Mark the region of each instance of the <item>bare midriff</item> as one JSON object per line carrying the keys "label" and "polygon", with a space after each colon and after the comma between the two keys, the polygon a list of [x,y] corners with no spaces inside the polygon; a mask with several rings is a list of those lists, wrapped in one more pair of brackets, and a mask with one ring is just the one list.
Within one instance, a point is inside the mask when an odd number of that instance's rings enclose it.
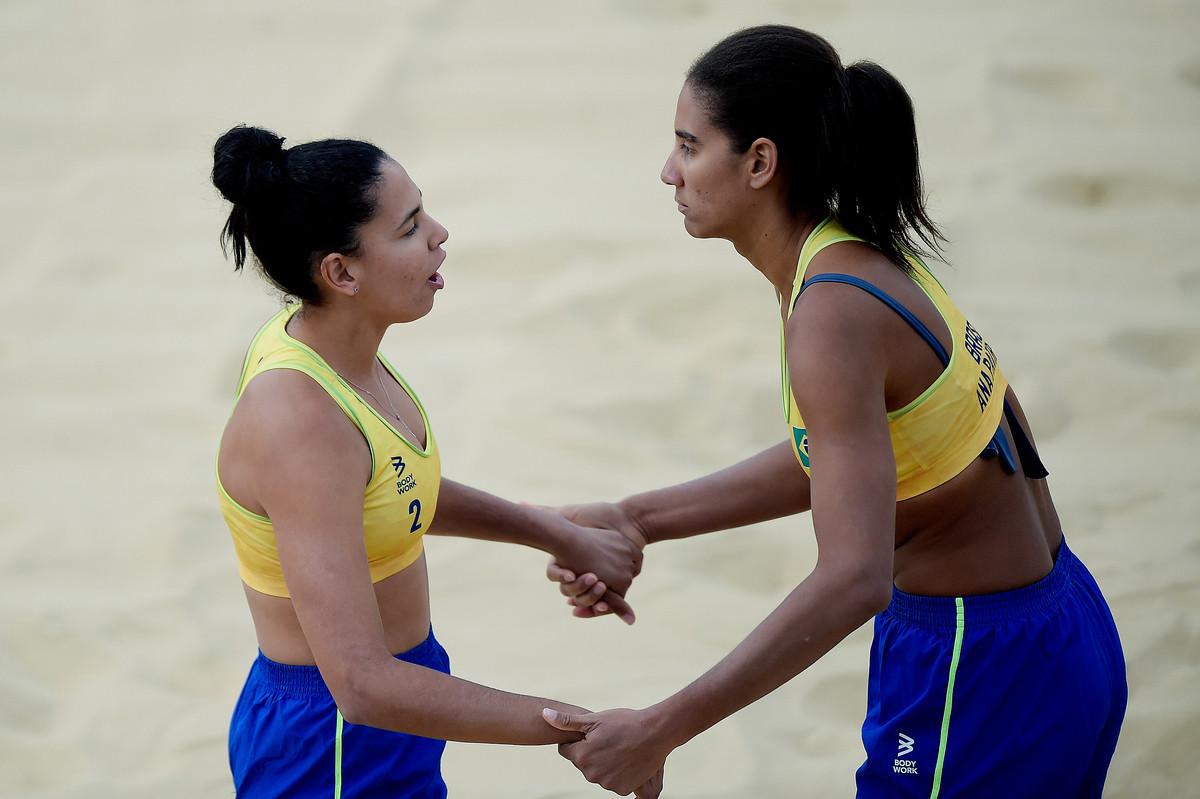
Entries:
{"label": "bare midriff", "polygon": [[[397,654],[408,650],[424,641],[429,632],[430,622],[428,579],[425,556],[423,552],[420,557],[405,569],[374,584],[374,589],[379,608],[386,643],[390,652]],[[266,595],[244,586],[260,649],[267,658],[280,663],[311,666],[315,661],[290,598]]]}

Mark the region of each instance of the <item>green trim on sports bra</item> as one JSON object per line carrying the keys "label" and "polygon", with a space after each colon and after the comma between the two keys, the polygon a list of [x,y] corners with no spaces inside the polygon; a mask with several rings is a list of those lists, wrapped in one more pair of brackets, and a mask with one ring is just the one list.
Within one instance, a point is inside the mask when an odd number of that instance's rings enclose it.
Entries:
{"label": "green trim on sports bra", "polygon": [[292,321],[290,317],[282,326],[280,332],[281,337],[288,345],[300,350],[309,355],[336,377],[344,389],[365,407],[386,427],[414,453],[423,458],[427,458],[431,455],[432,437],[431,426],[425,410],[405,381],[403,381],[382,355],[376,352],[376,358],[397,382],[417,408],[424,425],[425,447],[421,448],[406,438],[381,414],[369,403],[359,395],[357,391],[312,348],[288,334],[287,326]]}

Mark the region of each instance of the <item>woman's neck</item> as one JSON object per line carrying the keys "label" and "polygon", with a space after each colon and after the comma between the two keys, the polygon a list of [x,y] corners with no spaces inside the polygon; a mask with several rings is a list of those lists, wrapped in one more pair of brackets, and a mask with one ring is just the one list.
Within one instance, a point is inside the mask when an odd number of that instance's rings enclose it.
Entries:
{"label": "woman's neck", "polygon": [[305,305],[289,322],[287,328],[288,335],[312,348],[339,374],[353,382],[365,384],[376,379],[376,355],[386,328],[378,328],[362,315],[346,313],[344,309],[320,307]]}
{"label": "woman's neck", "polygon": [[790,297],[801,251],[806,240],[820,221],[805,215],[792,214],[783,207],[776,207],[771,212],[755,214],[753,221],[744,234],[732,240],[736,251],[753,265],[774,287],[778,295],[785,298]]}

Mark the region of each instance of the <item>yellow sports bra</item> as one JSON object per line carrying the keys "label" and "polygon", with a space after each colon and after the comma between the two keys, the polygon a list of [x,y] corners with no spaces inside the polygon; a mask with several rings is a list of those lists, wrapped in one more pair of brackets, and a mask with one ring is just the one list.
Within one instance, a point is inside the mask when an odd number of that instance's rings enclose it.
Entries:
{"label": "yellow sports bra", "polygon": [[[919,257],[908,254],[914,281],[931,300],[950,332],[953,344],[950,354],[922,322],[905,307],[871,283],[851,275],[828,273],[805,279],[810,261],[824,248],[842,241],[865,241],[848,232],[831,217],[816,227],[802,247],[793,289],[783,322],[790,316],[800,294],[811,284],[830,282],[853,285],[871,294],[900,315],[932,347],[944,366],[943,372],[927,389],[906,406],[886,414],[897,468],[897,501],[927,492],[956,476],[978,457],[999,457],[1006,472],[1015,474],[1017,462],[1000,422],[1007,414],[1021,467],[1027,477],[1040,478],[1048,475],[1030,441],[1005,398],[1008,383],[998,366],[996,354],[978,330],[963,315]],[[812,466],[807,431],[791,389],[781,325],[781,364],[784,411],[791,428],[792,449],[803,469],[811,475]]]}
{"label": "yellow sports bra", "polygon": [[[287,334],[286,325],[300,306],[290,304],[260,328],[247,353],[237,391],[238,398],[253,377],[273,369],[290,369],[307,374],[328,393],[367,440],[372,464],[371,478],[365,489],[363,521],[365,546],[372,582],[383,580],[415,562],[423,550],[422,537],[435,516],[440,482],[440,459],[426,412],[408,385],[380,353],[379,360],[412,398],[424,422],[426,446],[423,451],[407,440],[351,388],[314,350]],[[230,530],[238,560],[240,576],[247,586],[262,593],[282,597],[290,596],[280,565],[274,530],[270,519],[241,507],[225,490],[217,474],[217,484],[222,514]]]}

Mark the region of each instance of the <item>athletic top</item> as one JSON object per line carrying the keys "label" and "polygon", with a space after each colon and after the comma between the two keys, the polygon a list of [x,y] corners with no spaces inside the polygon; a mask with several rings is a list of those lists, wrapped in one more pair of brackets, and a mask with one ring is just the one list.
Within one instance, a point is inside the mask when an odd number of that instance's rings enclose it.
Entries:
{"label": "athletic top", "polygon": [[[886,414],[897,468],[897,501],[911,498],[946,483],[978,457],[1000,457],[1006,473],[1015,474],[1017,461],[1001,426],[1001,417],[1007,414],[1024,475],[1038,480],[1048,474],[1005,397],[1008,382],[998,366],[996,354],[978,330],[964,316],[920,258],[910,253],[906,257],[913,270],[911,277],[933,303],[951,335],[953,347],[950,353],[924,324],[904,306],[871,283],[851,275],[827,273],[805,280],[808,267],[816,253],[833,244],[846,241],[865,241],[847,231],[830,217],[815,228],[802,247],[792,292],[783,321],[784,325],[801,293],[811,285],[824,282],[848,284],[864,290],[894,310],[929,344],[943,364],[943,371],[929,387],[906,406]],[[806,473],[812,474],[806,427],[792,393],[781,326],[781,372],[785,416],[791,426],[793,451]]]}
{"label": "athletic top", "polygon": [[[364,541],[372,582],[379,582],[412,564],[423,552],[422,536],[434,518],[440,485],[440,459],[428,417],[412,390],[380,353],[377,357],[418,406],[424,425],[426,446],[423,451],[407,440],[323,360],[319,354],[287,333],[286,325],[300,306],[290,304],[268,321],[257,333],[247,353],[237,391],[238,398],[253,377],[270,370],[289,369],[307,374],[327,392],[367,440],[372,466],[370,479],[365,488],[363,517]],[[217,474],[217,484],[222,513],[232,535],[242,580],[251,588],[262,593],[282,597],[290,596],[281,568],[271,519],[242,508],[224,489]]]}

